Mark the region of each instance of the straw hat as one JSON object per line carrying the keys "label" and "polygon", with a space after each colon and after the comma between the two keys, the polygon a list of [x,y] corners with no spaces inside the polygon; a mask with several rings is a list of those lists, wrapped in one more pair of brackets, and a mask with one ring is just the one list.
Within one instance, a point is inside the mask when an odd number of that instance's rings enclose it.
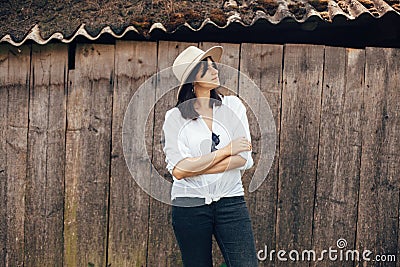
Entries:
{"label": "straw hat", "polygon": [[180,85],[177,94],[177,100],[183,85],[186,81],[191,72],[200,61],[205,58],[211,56],[214,61],[219,62],[222,54],[223,50],[222,46],[214,46],[205,51],[202,50],[195,46],[189,46],[177,56],[172,66],[173,72],[176,77],[180,82]]}

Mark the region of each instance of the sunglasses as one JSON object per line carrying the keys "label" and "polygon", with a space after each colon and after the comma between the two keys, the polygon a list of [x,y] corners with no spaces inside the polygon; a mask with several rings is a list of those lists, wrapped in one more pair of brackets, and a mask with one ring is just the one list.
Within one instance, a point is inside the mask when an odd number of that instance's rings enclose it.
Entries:
{"label": "sunglasses", "polygon": [[211,152],[218,150],[216,147],[220,142],[219,135],[216,135],[216,134],[212,132],[212,141]]}

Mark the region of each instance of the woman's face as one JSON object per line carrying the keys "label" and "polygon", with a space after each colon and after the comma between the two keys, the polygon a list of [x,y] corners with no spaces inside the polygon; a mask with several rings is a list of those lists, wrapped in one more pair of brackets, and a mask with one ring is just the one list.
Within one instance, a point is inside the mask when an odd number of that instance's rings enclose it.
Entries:
{"label": "woman's face", "polygon": [[202,88],[211,90],[219,86],[220,84],[218,73],[218,70],[216,69],[216,65],[209,57],[207,60],[207,65],[208,67],[204,75],[202,77],[204,65],[202,64],[195,78],[196,84],[200,87]]}

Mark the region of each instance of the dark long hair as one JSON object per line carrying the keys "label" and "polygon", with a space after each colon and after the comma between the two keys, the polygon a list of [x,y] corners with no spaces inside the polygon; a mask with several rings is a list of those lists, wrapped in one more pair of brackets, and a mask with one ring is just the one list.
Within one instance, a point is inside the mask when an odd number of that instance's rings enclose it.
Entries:
{"label": "dark long hair", "polygon": [[[195,77],[199,70],[202,65],[203,67],[201,77],[204,76],[208,69],[208,58],[210,58],[213,63],[213,68],[217,69],[215,62],[211,57],[207,57],[198,63],[191,72],[182,87],[180,92],[178,96],[178,100],[176,106],[180,111],[183,118],[196,120],[199,116],[198,112],[194,108],[193,103],[194,105],[194,100],[190,100],[196,98],[194,91],[193,81],[195,81]],[[219,92],[218,88],[215,88],[210,91],[210,96],[209,107],[211,107],[212,109],[214,102],[216,106],[220,106],[222,101],[219,94],[223,97],[222,93]]]}

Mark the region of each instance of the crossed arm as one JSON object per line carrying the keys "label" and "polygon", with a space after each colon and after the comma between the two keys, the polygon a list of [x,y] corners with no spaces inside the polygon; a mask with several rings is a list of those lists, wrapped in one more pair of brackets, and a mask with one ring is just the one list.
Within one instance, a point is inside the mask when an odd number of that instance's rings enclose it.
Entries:
{"label": "crossed arm", "polygon": [[229,170],[238,168],[242,169],[251,167],[253,163],[251,156],[251,140],[248,122],[245,107],[237,97],[227,98],[227,105],[231,107],[232,111],[237,109],[238,119],[238,123],[232,125],[232,139],[234,139],[228,146],[199,157],[191,157],[190,149],[186,145],[179,142],[179,130],[183,127],[185,122],[182,118],[178,109],[173,109],[166,113],[163,128],[165,136],[165,143],[164,150],[165,154],[169,156],[169,167],[175,166],[170,173],[177,179],[181,179],[202,174],[209,174],[220,173]]}
{"label": "crossed arm", "polygon": [[177,163],[172,172],[173,176],[179,180],[185,178],[194,176],[202,174],[209,174],[220,173],[229,170],[237,168],[242,166],[247,162],[244,158],[238,155],[230,155],[229,151],[225,149],[220,149],[208,154],[198,157],[186,158]]}

